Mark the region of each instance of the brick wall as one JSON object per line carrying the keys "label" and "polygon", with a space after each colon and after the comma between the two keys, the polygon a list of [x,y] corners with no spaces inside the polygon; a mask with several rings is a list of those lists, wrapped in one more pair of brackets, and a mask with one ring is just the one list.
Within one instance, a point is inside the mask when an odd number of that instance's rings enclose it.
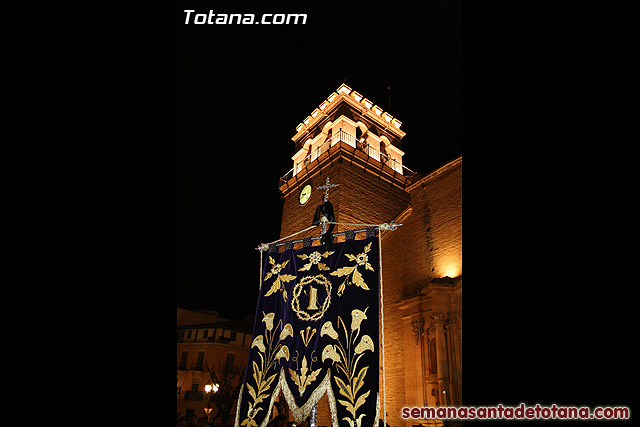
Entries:
{"label": "brick wall", "polygon": [[[412,425],[400,417],[402,407],[415,404],[422,405],[422,402],[407,402],[406,386],[415,382],[413,378],[405,379],[405,363],[419,364],[419,361],[405,359],[405,347],[415,341],[408,326],[403,324],[401,313],[396,304],[413,293],[420,287],[425,285],[433,278],[442,277],[448,273],[452,278],[461,275],[462,255],[462,164],[460,162],[439,173],[428,176],[409,188],[411,207],[411,211],[399,221],[403,226],[392,232],[388,232],[383,235],[383,283],[385,350],[386,396],[387,423],[393,427]],[[382,396],[382,380],[380,386]]]}
{"label": "brick wall", "polygon": [[[342,164],[337,162],[310,181],[313,188],[309,202],[301,207],[298,201],[299,189],[291,193],[284,202],[281,238],[310,226],[317,206],[322,203],[323,191],[315,188],[324,183],[327,176],[340,187],[330,189],[330,200],[334,206],[337,222],[378,224],[391,221],[404,212],[399,221],[404,224],[395,231],[385,233],[383,237],[383,281],[386,393],[387,423],[394,427],[408,426],[412,423],[401,419],[401,408],[415,403],[407,401],[406,385],[416,379],[405,379],[405,363],[420,363],[405,357],[405,347],[414,340],[397,307],[398,303],[434,278],[446,276],[455,277],[461,275],[462,257],[462,161],[457,160],[430,174],[410,187],[407,192],[379,179],[373,174],[343,160]],[[324,396],[318,407],[318,426],[331,426],[328,403]],[[352,226],[337,226],[334,232],[344,231]],[[380,385],[381,417],[383,392],[381,375]],[[308,235],[319,236],[319,230],[312,230]]]}
{"label": "brick wall", "polygon": [[[350,165],[348,159],[341,159],[342,163],[335,161],[318,175],[314,176],[309,182],[313,189],[309,201],[304,205],[300,205],[298,199],[301,186],[293,191],[285,197],[283,209],[283,217],[281,227],[281,238],[311,226],[316,207],[323,203],[324,190],[318,190],[317,186],[324,185],[328,176],[331,183],[341,185],[330,189],[329,201],[333,204],[336,222],[355,223],[368,223],[372,224],[388,222],[392,220],[409,205],[409,194],[378,177],[373,172],[364,170],[358,166]],[[318,236],[320,231],[315,229],[307,233],[301,234],[295,238],[309,235]],[[336,226],[335,233],[354,228],[350,226]]]}
{"label": "brick wall", "polygon": [[394,245],[402,248],[390,249],[384,261],[398,266],[393,277],[401,277],[402,295],[408,295],[434,278],[446,276],[455,277],[461,275],[462,257],[462,164],[460,162],[431,178],[428,176],[410,187],[412,211],[410,215],[402,221],[404,225],[394,232],[395,238]]}

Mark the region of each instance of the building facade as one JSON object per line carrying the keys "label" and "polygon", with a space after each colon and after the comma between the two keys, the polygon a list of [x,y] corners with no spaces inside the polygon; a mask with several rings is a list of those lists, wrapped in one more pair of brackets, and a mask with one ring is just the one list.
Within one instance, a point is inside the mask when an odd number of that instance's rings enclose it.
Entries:
{"label": "building facade", "polygon": [[[210,418],[218,415],[217,405],[210,402],[211,397],[214,403],[216,397],[205,390],[207,384],[217,384],[219,393],[226,393],[236,388],[243,374],[223,376],[226,367],[227,372],[238,371],[243,372],[247,361],[251,342],[254,316],[248,316],[241,321],[233,321],[220,317],[216,311],[178,309],[177,338],[177,411],[188,419],[206,416],[205,408],[212,407]],[[217,380],[212,380],[210,370],[214,370]],[[229,384],[219,384],[229,378]],[[232,401],[237,396],[237,392],[231,397]]]}
{"label": "building facade", "polygon": [[[331,189],[330,200],[334,208],[335,221],[346,225],[335,225],[334,234],[354,228],[351,224],[375,224],[393,222],[403,225],[394,231],[386,231],[382,233],[383,311],[385,380],[387,423],[393,427],[421,424],[442,425],[442,421],[403,420],[401,414],[402,407],[461,405],[462,388],[462,158],[455,159],[427,175],[415,173],[404,165],[401,141],[405,134],[401,129],[402,122],[349,87],[343,84],[298,125],[292,139],[295,144],[292,169],[280,179],[279,187],[284,203],[280,238],[288,236],[310,226],[317,206],[323,203],[324,190],[317,189],[329,178],[331,183],[340,185]],[[318,404],[318,426],[330,426],[329,404],[325,396]],[[297,235],[296,239],[319,234],[317,229]],[[383,385],[381,376],[380,390],[382,395]]]}

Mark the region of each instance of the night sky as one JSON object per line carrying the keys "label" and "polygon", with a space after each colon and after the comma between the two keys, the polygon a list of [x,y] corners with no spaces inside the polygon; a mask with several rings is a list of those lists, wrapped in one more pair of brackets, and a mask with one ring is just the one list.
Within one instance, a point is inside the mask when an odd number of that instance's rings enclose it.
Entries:
{"label": "night sky", "polygon": [[[258,244],[279,239],[282,204],[277,180],[292,167],[294,127],[344,82],[400,120],[407,135],[403,140],[404,165],[424,175],[464,153],[463,194],[465,352],[464,395],[467,403],[506,404],[630,404],[625,384],[631,369],[634,291],[632,250],[624,249],[635,243],[628,226],[637,189],[628,187],[638,166],[623,163],[634,158],[633,138],[622,131],[630,113],[621,100],[629,93],[623,78],[624,59],[633,56],[618,43],[626,27],[620,25],[608,32],[601,27],[606,15],[585,19],[580,15],[587,6],[560,8],[557,2],[526,4],[424,0],[405,5],[394,2],[297,2],[284,7],[282,2],[248,1],[223,2],[180,0],[174,13],[177,32],[177,305],[215,310],[230,318],[254,313],[259,279]],[[184,25],[185,8],[201,13],[307,13],[306,25]],[[605,33],[620,37],[606,41]]]}
{"label": "night sky", "polygon": [[[259,254],[254,248],[260,243],[278,240],[283,201],[278,190],[278,181],[292,166],[294,128],[344,82],[403,122],[402,128],[408,135],[403,139],[404,165],[418,172],[427,173],[462,154],[461,9],[458,1],[424,1],[412,9],[367,7],[362,4],[320,4],[285,8],[257,3],[253,6],[204,2],[181,1],[178,8],[178,109],[178,247],[177,270],[178,306],[218,309],[229,316],[254,312],[258,282]],[[211,9],[218,13],[308,13],[306,25],[184,25],[186,8],[205,14]]]}

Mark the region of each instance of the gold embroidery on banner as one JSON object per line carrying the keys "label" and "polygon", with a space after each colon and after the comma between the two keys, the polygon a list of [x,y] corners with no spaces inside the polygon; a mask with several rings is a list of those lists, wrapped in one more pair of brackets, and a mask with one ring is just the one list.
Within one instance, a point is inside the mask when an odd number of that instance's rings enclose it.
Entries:
{"label": "gold embroidery on banner", "polygon": [[[310,385],[316,379],[317,375],[321,372],[321,368],[316,370],[312,370],[313,363],[317,361],[317,357],[313,357],[315,350],[311,354],[310,359],[312,364],[307,368],[307,361],[305,356],[303,356],[302,362],[300,367],[297,366],[299,357],[298,355],[298,351],[296,351],[296,356],[292,358],[292,361],[295,361],[297,367],[296,369],[299,373],[291,369],[289,369],[291,377],[294,382],[298,387],[300,395],[301,396],[305,393],[306,387]],[[312,371],[307,376],[307,373],[311,368]]]}
{"label": "gold embroidery on banner", "polygon": [[335,252],[333,251],[327,251],[322,254],[316,251],[315,251],[309,255],[303,254],[297,256],[301,259],[310,261],[302,267],[297,270],[300,271],[309,271],[312,265],[317,265],[318,269],[327,271],[331,269],[325,264],[320,262],[321,258],[327,258]]}
{"label": "gold embroidery on banner", "polygon": [[300,333],[301,337],[306,348],[307,347],[311,339],[316,332],[316,328],[311,329],[311,327],[307,326],[305,331],[301,330]]}
{"label": "gold embroidery on banner", "polygon": [[353,284],[365,290],[369,290],[369,288],[365,282],[362,275],[358,270],[358,266],[364,266],[366,270],[375,271],[374,269],[368,261],[368,256],[367,254],[370,250],[372,242],[364,247],[364,252],[357,255],[357,256],[350,254],[344,254],[351,261],[355,261],[356,265],[348,267],[342,267],[330,273],[330,275],[339,277],[343,276],[347,276],[338,289],[337,295],[341,296],[345,290],[345,286]]}
{"label": "gold embroidery on banner", "polygon": [[310,286],[309,304],[308,305],[307,310],[316,310],[318,309],[317,304],[317,289],[312,286]]}
{"label": "gold embroidery on banner", "polygon": [[296,276],[285,274],[280,274],[280,272],[287,264],[289,260],[284,261],[282,264],[276,264],[274,259],[269,255],[269,262],[272,266],[271,271],[267,272],[264,278],[264,282],[274,276],[278,276],[269,290],[265,295],[265,297],[269,296],[274,293],[278,291],[282,291],[283,300],[286,302],[287,300],[287,293],[284,287],[284,283],[291,281],[296,279]]}
{"label": "gold embroidery on banner", "polygon": [[358,396],[362,389],[369,365],[357,370],[357,365],[366,350],[375,351],[372,339],[367,335],[363,335],[357,345],[355,344],[360,331],[361,322],[367,319],[366,314],[368,307],[363,311],[356,309],[352,311],[351,331],[348,332],[344,321],[338,315],[337,327],[341,324],[346,342],[339,341],[338,334],[330,321],[325,322],[321,330],[321,336],[328,335],[338,343],[326,345],[322,353],[322,360],[331,359],[333,364],[337,364],[336,374],[342,372],[345,377],[333,376],[340,394],[347,399],[338,399],[339,403],[351,414],[353,418],[343,417],[351,427],[359,427],[365,414],[356,415],[358,408],[364,404],[371,391],[369,390]]}
{"label": "gold embroidery on banner", "polygon": [[288,323],[283,329],[279,337],[280,340],[282,340],[286,338],[288,336],[292,336],[293,338],[293,329],[291,325],[291,324]]}
{"label": "gold embroidery on banner", "polygon": [[[317,275],[315,276],[306,276],[294,285],[292,292],[291,307],[298,318],[304,321],[316,321],[321,318],[330,305],[331,303],[331,294],[332,286],[330,281],[324,275]],[[311,314],[301,308],[299,298],[305,286],[315,284],[313,283],[324,286],[327,295],[322,305],[315,314]]]}
{"label": "gold embroidery on banner", "polygon": [[[277,376],[277,372],[269,375],[269,371],[274,368],[279,359],[284,358],[288,361],[290,356],[288,347],[281,342],[288,337],[293,335],[293,327],[288,323],[282,327],[282,321],[280,319],[274,329],[274,313],[265,314],[263,311],[263,321],[265,324],[265,333],[256,337],[251,344],[251,348],[257,348],[260,359],[260,365],[252,360],[252,376],[255,383],[255,387],[247,382],[246,385],[248,392],[253,402],[249,402],[247,415],[240,425],[250,427],[258,427],[254,419],[263,408],[259,406],[261,402],[269,397],[269,388]],[[281,328],[277,343],[274,345],[274,338],[277,330]]]}
{"label": "gold embroidery on banner", "polygon": [[[331,416],[331,427],[339,427],[335,397],[332,390],[331,383],[331,372],[329,369],[324,378],[315,390],[311,394],[306,403],[300,407],[296,405],[294,397],[289,388],[286,379],[284,368],[281,368],[278,381],[276,387],[273,392],[269,403],[267,413],[260,427],[266,427],[270,419],[274,403],[278,395],[282,392],[289,407],[292,416],[296,423],[302,423],[310,414],[312,409],[318,402],[326,392],[328,398]],[[373,427],[378,427],[378,420],[380,412],[380,398],[379,393],[376,394],[376,414],[375,419],[370,425]],[[240,427],[239,423],[242,392],[242,388],[238,400],[235,427]]]}
{"label": "gold embroidery on banner", "polygon": [[338,334],[337,333],[333,327],[330,321],[328,321],[322,326],[320,336],[329,335],[332,339],[336,340],[338,338]]}

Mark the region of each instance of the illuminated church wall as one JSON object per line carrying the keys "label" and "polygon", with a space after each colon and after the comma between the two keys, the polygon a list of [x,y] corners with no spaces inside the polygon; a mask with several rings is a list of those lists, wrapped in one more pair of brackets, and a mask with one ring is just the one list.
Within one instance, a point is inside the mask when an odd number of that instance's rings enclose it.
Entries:
{"label": "illuminated church wall", "polygon": [[[461,277],[462,255],[462,159],[456,159],[408,188],[411,197],[410,204],[398,221],[404,225],[395,231],[383,233],[383,269],[385,341],[387,412],[387,422],[392,426],[412,425],[399,417],[403,406],[443,406],[445,402],[443,391],[449,394],[447,404],[460,404],[461,358]],[[448,375],[443,375],[441,380],[447,387],[437,388],[438,377],[437,369],[428,369],[431,362],[437,367],[437,353],[434,349],[429,355],[429,344],[437,335],[436,326],[431,316],[438,313],[443,313],[444,328],[448,336],[442,353],[445,357]],[[423,321],[421,336],[416,331],[420,317]],[[444,276],[451,277],[450,283],[437,283]],[[452,386],[448,383],[459,381]]]}
{"label": "illuminated church wall", "polygon": [[[386,400],[387,423],[393,427],[416,425],[418,420],[405,421],[401,417],[401,408],[405,406],[460,405],[461,384],[462,200],[462,158],[456,159],[422,177],[409,175],[403,167],[400,122],[367,99],[343,85],[324,102],[296,128],[293,172],[280,179],[280,190],[284,198],[281,230],[281,238],[311,226],[316,207],[323,202],[323,191],[317,189],[329,176],[332,184],[341,184],[330,190],[329,200],[333,204],[336,222],[378,224],[393,221],[404,224],[396,230],[382,233]],[[329,406],[326,397],[318,403],[318,426],[331,426]],[[312,188],[310,199],[304,205],[299,202],[300,191],[308,183]],[[311,150],[321,146],[329,138],[333,138],[326,151],[311,157]],[[319,236],[319,231],[314,229],[294,237]],[[382,149],[388,157],[397,161],[380,162]],[[334,233],[359,227],[335,226]],[[368,141],[364,148],[358,146],[358,141]],[[341,130],[348,136],[336,137]],[[382,375],[379,391],[382,399]]]}

